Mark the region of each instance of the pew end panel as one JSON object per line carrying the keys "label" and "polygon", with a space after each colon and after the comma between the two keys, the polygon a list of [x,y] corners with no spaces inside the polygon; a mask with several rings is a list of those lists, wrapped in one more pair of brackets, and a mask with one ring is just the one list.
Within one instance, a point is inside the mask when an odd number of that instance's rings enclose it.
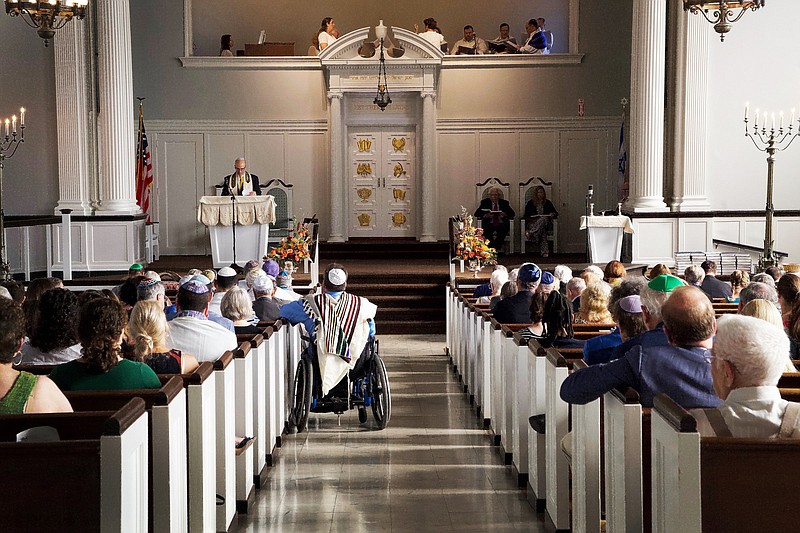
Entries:
{"label": "pew end panel", "polygon": [[[601,505],[601,411],[601,399],[597,399],[584,405],[571,404],[572,420],[572,461],[571,465],[572,479],[572,529],[574,533],[600,533]],[[574,371],[588,367],[582,359],[574,362]]]}
{"label": "pew end panel", "polygon": [[546,474],[546,513],[556,530],[568,530],[570,525],[569,512],[569,466],[567,458],[561,449],[561,441],[567,435],[569,427],[569,404],[561,400],[560,395],[561,385],[568,376],[570,366],[567,361],[557,349],[550,348],[545,351],[545,421],[546,425],[545,438],[545,456],[547,465]]}
{"label": "pew end panel", "polygon": [[235,447],[236,397],[235,393],[236,377],[235,366],[233,362],[233,352],[227,351],[214,362],[216,414],[216,494],[220,495],[224,500],[221,505],[216,506],[216,523],[217,531],[228,531],[235,518],[236,510],[236,464]]}
{"label": "pew end panel", "polygon": [[[250,341],[245,341],[233,352],[234,358],[234,371],[235,433],[238,438],[245,437],[253,438],[255,434],[253,394],[254,378],[254,353]],[[241,514],[247,514],[254,500],[254,480],[253,475],[254,453],[254,445],[249,445],[243,450],[235,450],[236,476],[236,511]]]}
{"label": "pew end panel", "polygon": [[[529,438],[528,442],[529,446],[528,456],[529,462],[529,483],[531,490],[529,496],[538,511],[544,511],[546,500],[547,463],[546,458],[546,436],[534,430],[526,421],[526,428]],[[530,386],[529,403],[529,411],[531,416],[546,413],[546,350],[534,339],[528,341],[528,373]]]}

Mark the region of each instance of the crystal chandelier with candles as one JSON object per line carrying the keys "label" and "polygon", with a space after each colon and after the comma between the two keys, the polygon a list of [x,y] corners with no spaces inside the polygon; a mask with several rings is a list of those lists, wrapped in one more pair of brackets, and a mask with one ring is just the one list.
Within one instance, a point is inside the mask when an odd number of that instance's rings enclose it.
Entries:
{"label": "crystal chandelier with candles", "polygon": [[765,0],[731,1],[727,1],[723,0],[710,2],[701,0],[684,0],[684,10],[688,11],[694,14],[702,14],[713,26],[716,32],[720,34],[720,40],[724,41],[725,34],[731,30],[733,23],[737,22],[744,14],[748,10],[756,11],[765,5]]}
{"label": "crystal chandelier with candles", "polygon": [[49,46],[49,41],[54,37],[55,31],[61,28],[73,18],[81,19],[85,18],[88,0],[55,0],[39,1],[17,0],[5,0],[6,13],[13,17],[19,16],[30,26],[37,29],[38,35],[44,39],[45,46]]}

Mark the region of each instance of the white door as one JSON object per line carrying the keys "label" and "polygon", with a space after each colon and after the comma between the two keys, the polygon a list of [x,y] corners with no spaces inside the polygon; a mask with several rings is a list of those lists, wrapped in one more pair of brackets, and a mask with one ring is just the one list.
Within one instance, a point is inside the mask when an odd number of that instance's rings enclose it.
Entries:
{"label": "white door", "polygon": [[197,222],[197,200],[206,193],[203,165],[203,134],[158,134],[156,142],[158,160],[156,181],[157,219],[160,223],[161,255],[206,255],[210,251],[207,227]]}
{"label": "white door", "polygon": [[414,224],[415,187],[416,169],[414,132],[400,129],[372,129],[360,128],[356,131],[351,130],[348,146],[350,180],[348,213],[350,224],[349,237],[415,237]]}

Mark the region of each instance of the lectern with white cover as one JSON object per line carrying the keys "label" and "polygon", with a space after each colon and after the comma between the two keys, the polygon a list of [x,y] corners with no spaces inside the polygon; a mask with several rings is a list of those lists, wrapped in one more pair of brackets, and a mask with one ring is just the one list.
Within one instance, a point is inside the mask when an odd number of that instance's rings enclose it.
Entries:
{"label": "lectern with white cover", "polygon": [[[244,266],[248,260],[254,259],[259,260],[267,253],[269,224],[275,223],[275,202],[272,196],[265,195],[261,196],[239,196],[235,197],[201,196],[198,207],[198,221],[209,228],[213,264],[214,268],[220,268],[235,263],[240,266]],[[235,262],[234,259],[234,234],[235,238]]]}
{"label": "lectern with white cover", "polygon": [[634,233],[633,227],[629,217],[622,215],[618,216],[582,216],[580,230],[588,230],[590,247],[591,263],[607,263],[613,260],[620,260],[623,233]]}

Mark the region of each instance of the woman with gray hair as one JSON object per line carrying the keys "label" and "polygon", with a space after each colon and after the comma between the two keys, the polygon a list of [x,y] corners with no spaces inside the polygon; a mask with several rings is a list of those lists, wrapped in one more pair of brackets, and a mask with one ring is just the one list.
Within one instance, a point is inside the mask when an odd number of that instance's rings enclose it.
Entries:
{"label": "woman with gray hair", "polygon": [[250,334],[261,333],[261,330],[253,323],[256,319],[251,300],[248,294],[241,287],[233,287],[224,296],[220,305],[221,313],[224,317],[230,319],[233,323],[236,334]]}
{"label": "woman with gray hair", "polygon": [[481,296],[477,301],[478,304],[489,304],[494,297],[499,297],[502,287],[508,280],[508,272],[506,268],[501,265],[499,265],[491,274],[489,285],[492,293],[488,296]]}

